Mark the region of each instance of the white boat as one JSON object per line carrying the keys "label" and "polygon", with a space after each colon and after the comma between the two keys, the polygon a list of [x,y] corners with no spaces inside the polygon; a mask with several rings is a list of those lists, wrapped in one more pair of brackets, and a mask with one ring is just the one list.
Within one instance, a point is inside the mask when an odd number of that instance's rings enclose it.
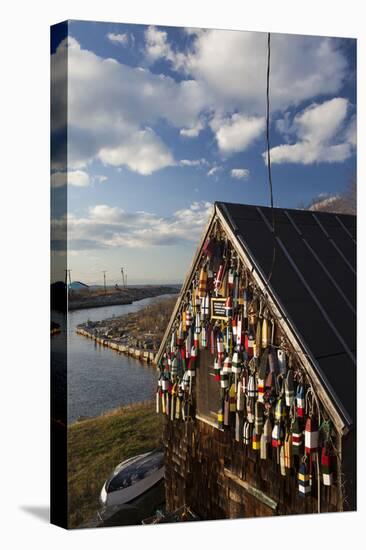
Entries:
{"label": "white boat", "polygon": [[98,513],[99,522],[103,525],[137,524],[153,510],[164,503],[164,452],[158,448],[147,453],[141,454],[126,460],[119,464],[104,484],[100,496],[101,509]]}

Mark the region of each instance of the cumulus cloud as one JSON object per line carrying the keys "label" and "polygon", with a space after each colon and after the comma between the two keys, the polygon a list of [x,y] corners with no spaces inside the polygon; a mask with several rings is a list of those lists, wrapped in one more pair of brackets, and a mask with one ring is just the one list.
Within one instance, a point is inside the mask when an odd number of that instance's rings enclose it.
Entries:
{"label": "cumulus cloud", "polygon": [[[161,119],[167,120],[175,128],[192,128],[198,123],[199,114],[206,104],[205,96],[197,83],[193,80],[189,79],[178,82],[167,76],[154,74],[147,69],[135,68],[120,63],[114,59],[104,59],[90,51],[82,48],[76,40],[70,37],[61,43],[53,57],[53,90],[54,106],[56,111],[64,107],[64,95],[59,85],[64,75],[64,49],[68,48],[68,164],[74,169],[84,169],[94,158],[100,158],[101,152],[105,162],[112,160],[115,166],[118,158],[122,165],[143,174],[171,165],[173,156],[161,139],[151,128]],[[142,144],[137,159],[129,157],[127,164],[125,152],[128,148],[130,155],[137,152],[136,143]],[[158,154],[158,161],[153,163],[150,157],[152,149]],[[64,121],[60,119],[55,121],[55,131]],[[146,150],[147,162],[142,162],[141,158]]]}
{"label": "cumulus cloud", "polygon": [[127,46],[129,43],[129,37],[128,33],[111,33],[111,32],[107,34],[107,39],[113,43],[122,44],[120,45]]}
{"label": "cumulus cloud", "polygon": [[[168,246],[186,242],[196,242],[212,211],[212,204],[208,202],[194,202],[187,208],[181,209],[175,212],[169,217],[160,217],[148,212],[127,212],[120,208],[106,205],[96,205],[89,209],[87,216],[79,218],[73,215],[69,216],[67,224],[68,228],[68,250],[89,250],[103,248],[128,247]],[[56,227],[59,221],[55,220]]]}
{"label": "cumulus cloud", "polygon": [[62,187],[66,185],[66,184],[78,187],[86,187],[90,185],[91,179],[88,173],[79,169],[74,171],[62,172],[54,172],[51,176],[51,187]]}
{"label": "cumulus cloud", "polygon": [[131,170],[143,175],[150,175],[155,171],[165,167],[174,165],[175,163],[172,155],[161,140],[152,129],[148,128],[147,129],[138,131],[131,135],[116,146],[104,147],[99,151],[98,156],[103,163],[115,166],[125,165]]}
{"label": "cumulus cloud", "polygon": [[189,128],[182,128],[180,131],[180,135],[181,135],[188,138],[193,138],[198,136],[200,132],[204,129],[204,125],[202,121],[200,119],[196,124]]}
{"label": "cumulus cloud", "polygon": [[[60,85],[65,79],[64,51],[68,49],[68,162],[71,170],[85,170],[96,158],[114,166],[124,166],[144,176],[177,163],[172,150],[159,134],[158,123],[163,121],[177,130],[183,138],[196,138],[208,124],[214,134],[220,152],[227,155],[247,149],[263,131],[263,114],[265,102],[266,37],[264,33],[229,31],[188,29],[186,46],[178,48],[170,43],[168,33],[156,27],[148,27],[145,34],[145,55],[149,64],[164,58],[179,74],[179,78],[158,74],[148,67],[131,67],[111,58],[105,59],[84,48],[73,37],[63,40],[52,57],[53,74],[52,85],[54,114],[65,112],[65,96]],[[336,94],[343,84],[347,71],[347,60],[336,39],[304,37],[277,34],[272,36],[271,106],[273,110],[282,112],[316,96]],[[126,42],[125,33],[110,33],[109,40],[122,46]],[[55,135],[63,130],[64,118],[55,116],[53,120]],[[54,170],[60,169],[55,158]],[[340,156],[340,151],[333,151],[333,155]]]}
{"label": "cumulus cloud", "polygon": [[[150,26],[146,34],[147,46],[147,55],[154,59],[164,58],[172,63],[172,67],[194,77],[206,91],[215,104],[217,110],[244,110],[251,114],[263,113],[266,85],[266,74],[265,69],[267,61],[267,38],[265,33],[253,32],[218,30],[186,29],[195,38],[189,49],[178,56],[169,43],[167,33]],[[277,34],[273,34],[271,41],[271,62],[273,70],[271,77],[271,104],[273,110],[283,109],[318,95],[327,95],[336,93],[342,85],[346,76],[347,64],[346,55],[340,50],[338,40],[320,37]]]}
{"label": "cumulus cloud", "polygon": [[219,119],[214,119],[211,124],[212,127],[215,132],[217,143],[221,152],[228,154],[243,151],[249,147],[257,138],[263,134],[265,122],[264,117],[258,117],[248,116],[243,114],[235,113],[229,118],[223,120]]}
{"label": "cumulus cloud", "polygon": [[235,179],[248,179],[250,173],[249,169],[241,168],[235,168],[237,169],[232,169],[230,172],[231,177]]}
{"label": "cumulus cloud", "polygon": [[[282,128],[287,136],[294,135],[297,142],[282,144],[271,149],[271,163],[277,163],[291,162],[290,163],[310,164],[322,162],[342,162],[351,156],[353,149],[353,132],[351,126],[344,131],[345,123],[349,106],[348,99],[337,97],[320,104],[315,103],[295,115],[291,125],[288,120]],[[266,152],[262,156],[266,161]],[[281,126],[276,127],[281,131]]]}

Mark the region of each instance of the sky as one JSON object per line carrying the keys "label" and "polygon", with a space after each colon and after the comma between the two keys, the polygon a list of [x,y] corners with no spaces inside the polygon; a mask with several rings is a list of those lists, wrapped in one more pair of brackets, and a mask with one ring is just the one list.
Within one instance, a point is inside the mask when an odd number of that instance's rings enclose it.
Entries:
{"label": "sky", "polygon": [[[68,170],[55,153],[51,165],[51,185],[55,199],[64,197],[67,188],[68,267],[72,270],[72,279],[94,284],[102,284],[105,269],[108,284],[121,283],[120,268],[125,267],[130,284],[182,282],[215,201],[268,205],[269,199],[265,130],[267,51],[267,33],[75,21],[69,21],[67,37],[56,29],[51,40],[53,71],[52,94],[54,113],[61,113],[66,103],[60,88],[66,50],[68,62],[67,141]],[[352,39],[276,34],[271,34],[270,120],[271,165],[275,206],[297,208],[318,197],[323,198],[341,193],[356,173],[356,41]],[[53,119],[54,132],[64,136],[64,116]],[[64,220],[55,208],[53,227],[61,227]]]}

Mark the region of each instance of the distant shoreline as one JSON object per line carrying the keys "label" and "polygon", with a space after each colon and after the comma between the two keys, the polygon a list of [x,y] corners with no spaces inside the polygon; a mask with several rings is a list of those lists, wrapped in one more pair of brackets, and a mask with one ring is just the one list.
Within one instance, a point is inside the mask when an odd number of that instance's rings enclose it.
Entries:
{"label": "distant shoreline", "polygon": [[136,301],[165,294],[177,294],[179,291],[179,286],[158,285],[154,286],[147,285],[145,286],[124,288],[118,291],[109,290],[107,294],[85,294],[78,296],[76,292],[74,295],[69,296],[68,305],[68,310],[71,311],[79,309],[85,309],[109,306],[118,305],[124,305],[131,304]]}

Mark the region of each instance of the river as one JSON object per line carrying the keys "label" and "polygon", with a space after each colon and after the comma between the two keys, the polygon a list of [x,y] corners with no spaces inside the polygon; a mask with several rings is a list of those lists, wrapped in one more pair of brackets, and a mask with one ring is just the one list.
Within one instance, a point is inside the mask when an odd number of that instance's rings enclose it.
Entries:
{"label": "river", "polygon": [[[157,380],[157,372],[155,368],[139,361],[97,344],[92,340],[76,334],[75,330],[77,325],[88,320],[96,321],[140,310],[150,303],[169,295],[144,299],[131,304],[110,306],[79,310],[69,312],[67,334],[68,378],[67,382],[68,408],[68,423],[72,423],[79,418],[99,415],[118,406],[154,398]],[[61,344],[63,334],[53,336],[53,340],[59,338]]]}

